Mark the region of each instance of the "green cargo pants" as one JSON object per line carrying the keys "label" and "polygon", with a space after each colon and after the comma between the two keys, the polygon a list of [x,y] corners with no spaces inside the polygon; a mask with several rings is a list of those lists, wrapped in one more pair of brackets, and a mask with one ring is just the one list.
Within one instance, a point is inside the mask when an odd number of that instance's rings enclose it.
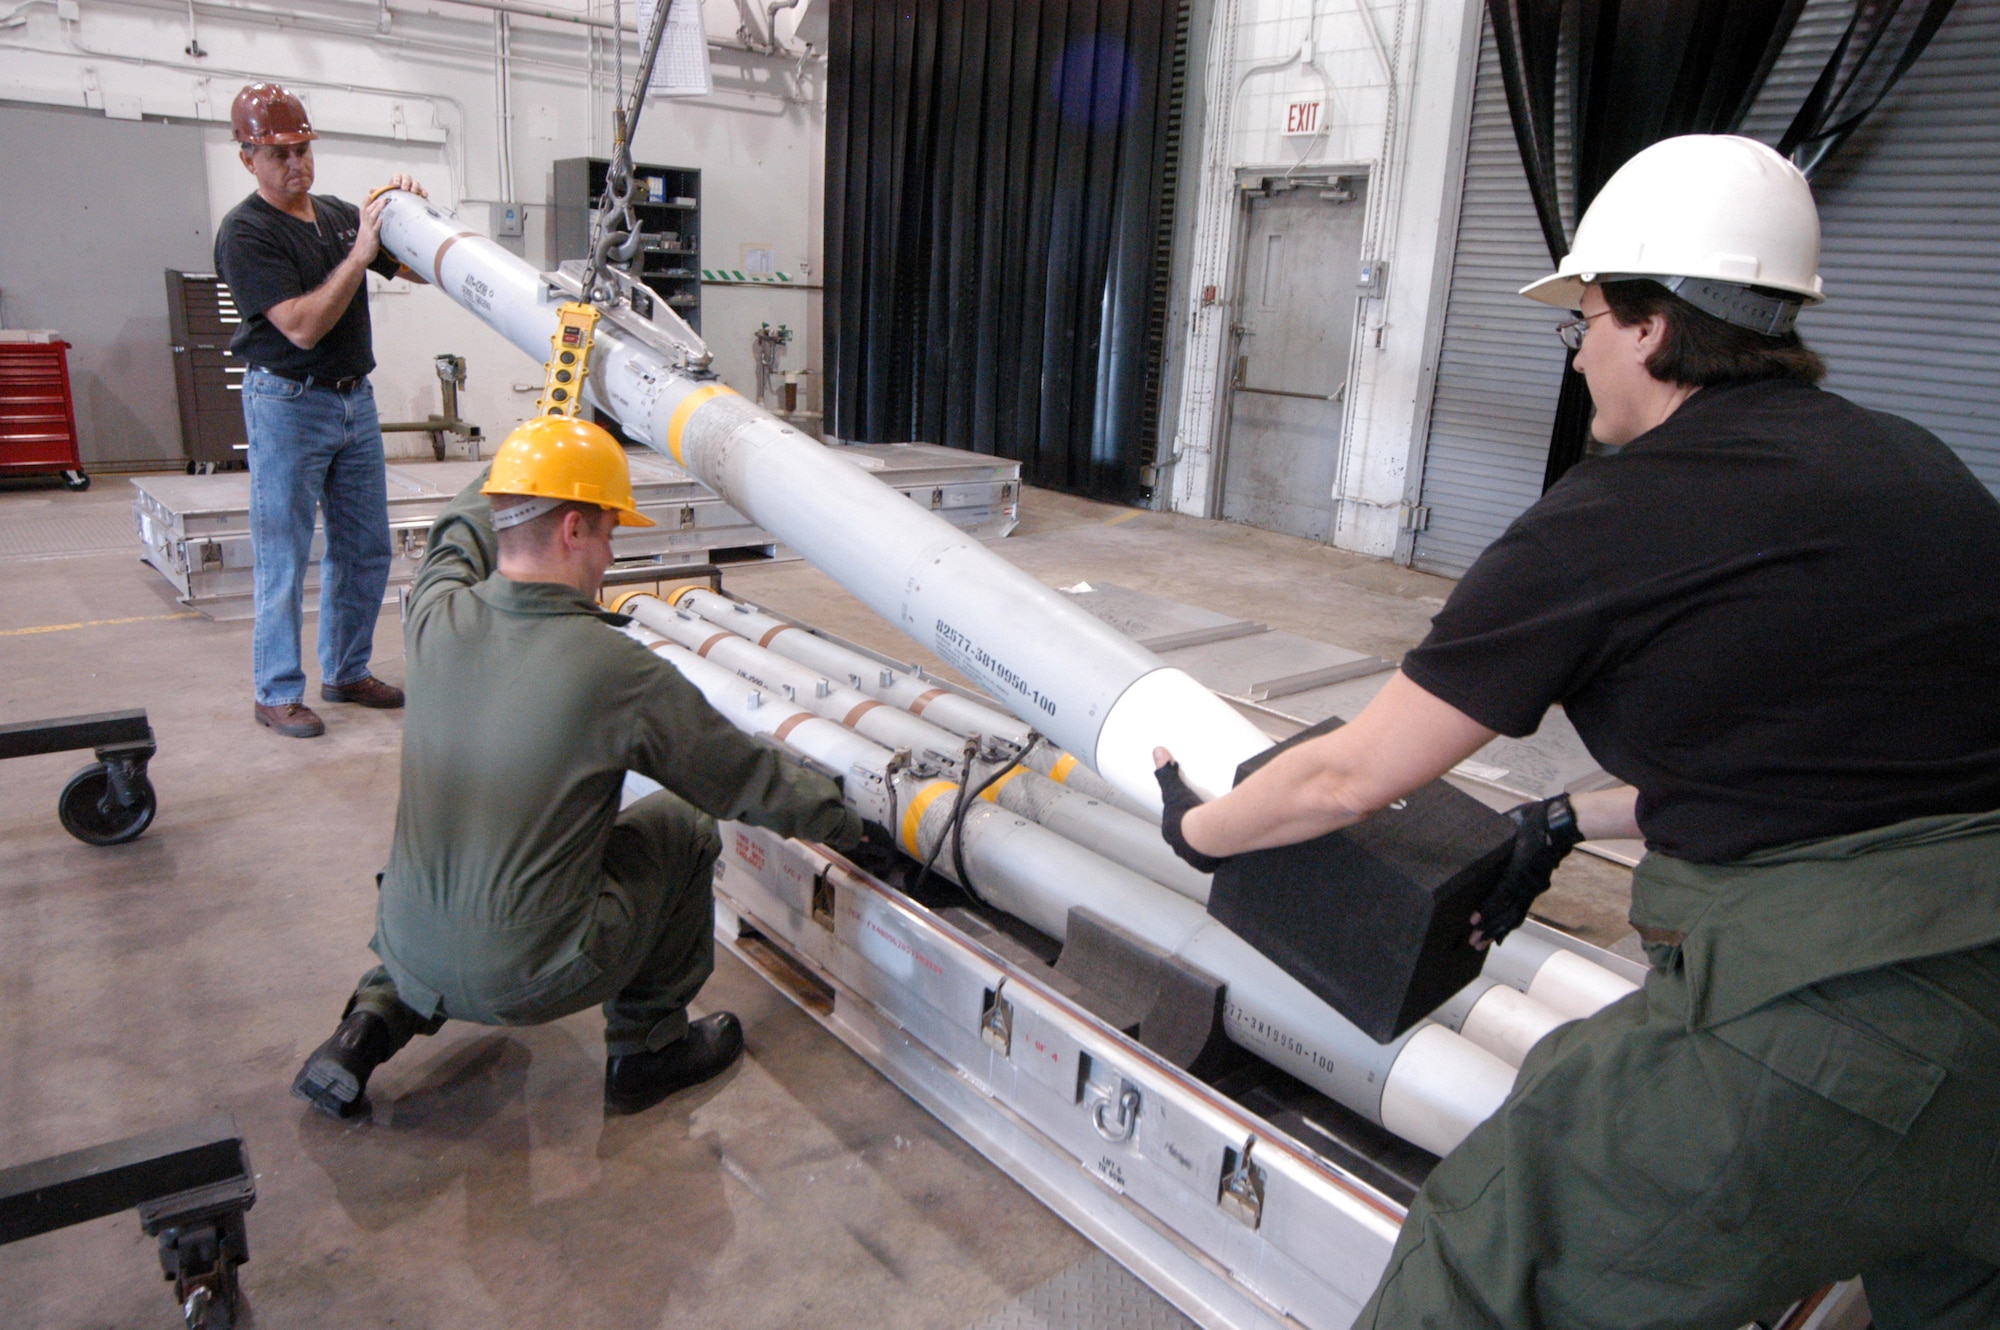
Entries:
{"label": "green cargo pants", "polygon": [[380,965],[363,977],[346,1009],[374,1011],[388,1022],[398,1048],[414,1035],[434,1033],[448,1017],[502,1026],[544,1024],[601,1003],[605,1012],[607,1054],[616,1057],[666,1046],[688,1032],[687,1006],[714,970],[712,873],[722,845],[713,819],[670,792],[657,791],[620,812],[603,859],[607,876],[594,903],[594,916],[574,957],[538,978],[531,989],[496,996],[463,1009],[440,1010],[427,1020],[401,1002],[391,974]]}
{"label": "green cargo pants", "polygon": [[1434,1171],[1413,1206],[1380,1285],[1356,1327],[1468,1327],[1734,1330],[1836,1280],[1862,1274],[1879,1330],[2000,1328],[2000,944],[1821,981],[1711,1028],[1690,1030],[1679,969],[1654,969],[1645,988],[1585,1021],[1557,1029],[1531,1051],[1508,1102]]}

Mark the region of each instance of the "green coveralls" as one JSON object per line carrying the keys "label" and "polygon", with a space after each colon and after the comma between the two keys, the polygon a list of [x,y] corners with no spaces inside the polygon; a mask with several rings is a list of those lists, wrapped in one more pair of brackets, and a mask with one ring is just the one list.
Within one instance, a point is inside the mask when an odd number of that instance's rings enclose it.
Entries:
{"label": "green coveralls", "polygon": [[1879,1329],[2000,1327],[2000,814],[1916,819],[1886,828],[1766,851],[1717,867],[1650,855],[1634,874],[1633,923],[1684,939],[1647,948],[1654,966],[1643,989],[1588,1019],[1553,1031],[1530,1052],[1508,1101],[1432,1173],[1411,1210],[1381,1284],[1357,1327],[1736,1328],[1829,1283],[1861,1273]]}
{"label": "green coveralls", "polygon": [[[721,846],[713,818],[739,819],[783,833],[845,846],[860,838],[861,824],[832,783],[729,725],[673,667],[611,626],[627,623],[572,587],[512,581],[496,574],[496,544],[481,477],[456,497],[433,526],[411,601],[406,634],[407,694],[399,808],[390,862],[381,879],[374,949],[383,964],[364,978],[348,1007],[382,1014],[399,1043],[450,1018],[500,1025],[538,1024],[602,1003],[612,1057],[662,1047],[687,1032],[686,1006],[713,970],[712,870]],[[629,769],[667,787],[619,812],[620,789]]]}

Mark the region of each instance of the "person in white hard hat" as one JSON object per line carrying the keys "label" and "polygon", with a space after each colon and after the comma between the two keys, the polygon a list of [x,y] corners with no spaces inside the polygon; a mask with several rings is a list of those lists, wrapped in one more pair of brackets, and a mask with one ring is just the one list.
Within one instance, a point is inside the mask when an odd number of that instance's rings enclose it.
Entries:
{"label": "person in white hard hat", "polygon": [[1818,389],[1824,367],[1793,330],[1799,307],[1821,301],[1817,217],[1808,183],[1788,161],[1748,138],[1688,135],[1633,156],[1594,200],[1560,269],[1523,293],[1577,314],[1558,329],[1592,392],[1595,437],[1621,449],[1575,467],[1480,557],[1378,699],[1346,726],[1276,758],[1224,798],[1197,804],[1160,750],[1167,840],[1201,863],[1346,827],[1448,770],[1499,734],[1526,736],[1560,703],[1600,765],[1629,785],[1516,808],[1516,855],[1470,924],[1482,944],[1517,926],[1565,853],[1585,838],[1644,837],[1630,915],[1653,965],[1643,990],[1546,1037],[1526,1059],[1509,1101],[1428,1176],[1359,1327],[1731,1327],[1766,1322],[1823,1286],[1860,1273],[1881,1329],[2000,1326],[2000,502],[1928,431]]}

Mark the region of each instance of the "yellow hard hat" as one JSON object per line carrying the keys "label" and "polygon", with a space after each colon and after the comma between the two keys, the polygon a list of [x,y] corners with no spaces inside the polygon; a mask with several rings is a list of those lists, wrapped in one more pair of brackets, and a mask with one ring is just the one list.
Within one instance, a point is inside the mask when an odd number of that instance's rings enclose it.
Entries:
{"label": "yellow hard hat", "polygon": [[620,526],[651,527],[656,523],[638,512],[633,501],[629,469],[623,450],[607,431],[592,423],[566,417],[544,416],[526,421],[510,433],[497,453],[482,493],[531,496],[561,502],[582,502],[617,511]]}

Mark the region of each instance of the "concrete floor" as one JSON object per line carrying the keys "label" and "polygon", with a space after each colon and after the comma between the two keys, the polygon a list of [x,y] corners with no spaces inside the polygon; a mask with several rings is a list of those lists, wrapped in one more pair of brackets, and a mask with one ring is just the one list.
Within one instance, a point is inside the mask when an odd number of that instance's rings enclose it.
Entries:
{"label": "concrete floor", "polygon": [[[94,849],[69,838],[54,817],[57,791],[87,753],[0,762],[0,1165],[224,1111],[237,1115],[259,1174],[245,1279],[254,1326],[767,1326],[1049,1327],[1114,1323],[1167,1327],[1187,1324],[726,954],[697,1009],[732,1008],[745,1019],[749,1056],[722,1079],[634,1118],[605,1120],[600,1108],[601,1018],[594,1011],[543,1028],[499,1030],[453,1024],[376,1074],[373,1119],[341,1125],[313,1115],[285,1093],[301,1057],[331,1029],[351,982],[369,965],[374,873],[386,857],[396,797],[400,715],[327,705],[325,738],[285,741],[250,722],[249,622],[214,623],[187,612],[119,534],[130,492],[112,476],[84,495],[21,487],[0,492],[0,720],[145,706],[157,733],[158,821],[133,845]],[[1393,658],[1419,639],[1451,583],[1293,538],[1031,491],[1005,555],[1050,584],[1110,581]],[[180,1324],[135,1217],[128,1213],[0,1249],[0,1294],[15,1325],[165,1327]],[[792,563],[733,571],[731,590],[901,656],[911,646],[813,569]],[[1607,944],[1622,934],[1629,873],[1574,857],[1546,912]],[[402,679],[400,635],[393,611],[378,624],[376,666],[386,679]]]}

